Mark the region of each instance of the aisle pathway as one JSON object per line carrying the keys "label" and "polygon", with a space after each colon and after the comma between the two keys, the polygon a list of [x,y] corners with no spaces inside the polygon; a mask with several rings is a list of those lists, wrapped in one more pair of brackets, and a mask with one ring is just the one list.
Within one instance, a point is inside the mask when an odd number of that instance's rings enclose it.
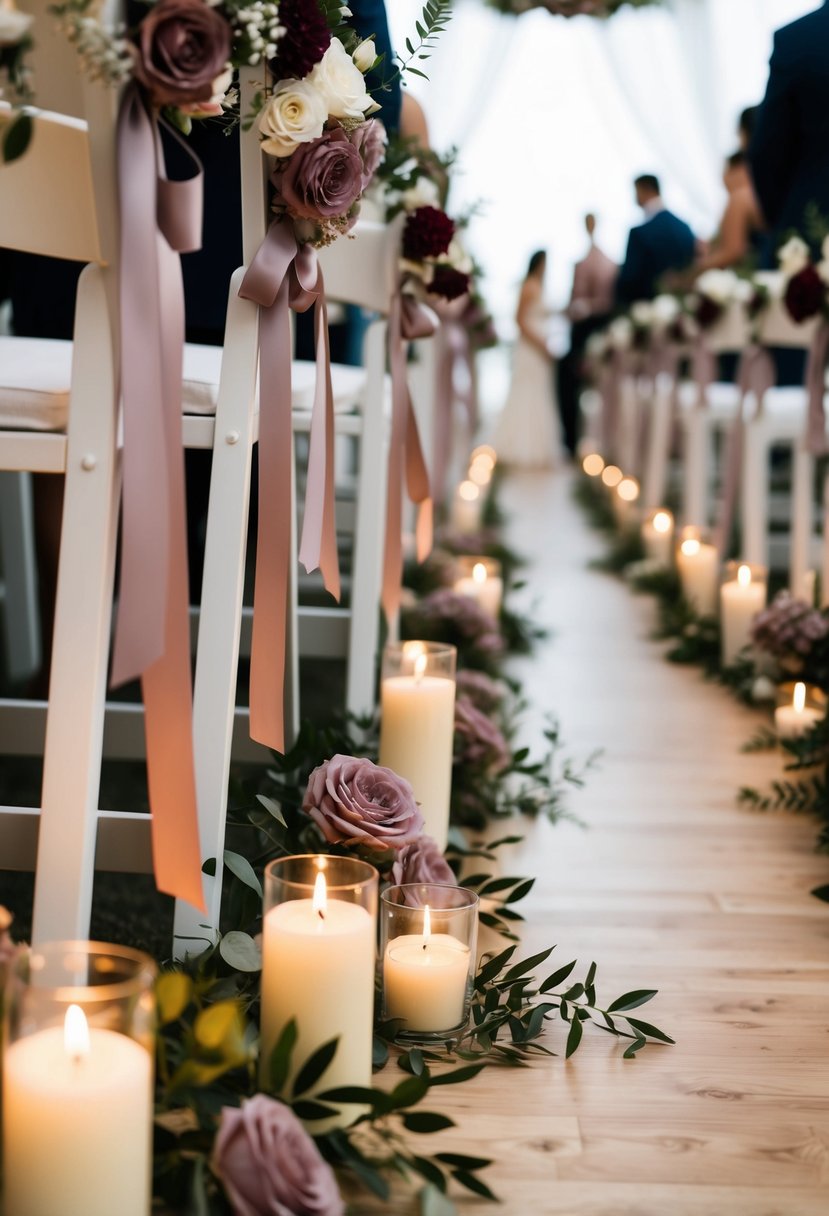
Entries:
{"label": "aisle pathway", "polygon": [[[633,1061],[623,1061],[616,1042],[595,1032],[570,1062],[558,1058],[521,1073],[487,1071],[472,1084],[441,1090],[439,1105],[460,1123],[454,1144],[499,1160],[489,1174],[509,1216],[823,1216],[829,1209],[829,911],[807,893],[826,877],[827,860],[814,855],[815,824],[809,819],[753,813],[734,805],[740,783],[761,783],[778,770],[775,757],[741,755],[739,749],[761,720],[692,670],[668,665],[650,638],[653,608],[647,599],[632,597],[620,582],[587,569],[601,545],[570,500],[570,477],[532,474],[507,480],[503,497],[512,518],[510,540],[532,559],[526,596],[556,636],[531,660],[516,667],[538,712],[531,725],[540,733],[545,708],[560,715],[568,752],[577,756],[603,746],[601,766],[569,804],[587,826],[535,824],[510,861],[509,871],[540,876],[527,908],[526,954],[557,942],[556,958],[598,962],[598,995],[609,999],[633,988],[657,987],[661,994],[641,1015],[675,1035],[676,1047],[649,1047]],[[495,1212],[492,1206],[471,1202],[462,1212]]]}

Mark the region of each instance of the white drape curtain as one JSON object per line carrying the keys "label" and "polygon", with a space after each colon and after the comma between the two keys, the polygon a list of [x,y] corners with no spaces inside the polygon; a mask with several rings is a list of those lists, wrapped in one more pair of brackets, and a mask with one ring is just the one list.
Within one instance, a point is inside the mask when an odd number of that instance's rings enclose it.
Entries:
{"label": "white drape curtain", "polygon": [[[762,99],[773,30],[819,5],[817,0],[667,0],[666,6],[622,11],[608,23],[582,17],[568,21],[535,11],[516,20],[501,17],[478,0],[457,0],[455,17],[425,68],[431,79],[409,84],[426,111],[435,148],[461,147],[452,205],[457,211],[481,199],[485,205],[468,233],[473,252],[486,269],[489,296],[497,316],[509,319],[528,254],[541,246],[550,250],[549,294],[555,304],[566,300],[573,264],[584,252],[583,213],[598,211],[600,243],[612,257],[622,257],[628,228],[639,219],[632,197],[631,180],[639,172],[654,171],[662,177],[666,199],[703,237],[712,235],[725,198],[719,181],[723,157],[736,147],[736,118],[741,108]],[[386,0],[396,45],[413,32],[422,0]]]}

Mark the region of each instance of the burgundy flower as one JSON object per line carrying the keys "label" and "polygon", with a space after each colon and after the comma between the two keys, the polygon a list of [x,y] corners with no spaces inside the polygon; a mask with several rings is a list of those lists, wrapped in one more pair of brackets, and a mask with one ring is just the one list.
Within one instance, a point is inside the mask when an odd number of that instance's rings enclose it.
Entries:
{"label": "burgundy flower", "polygon": [[223,1107],[220,1125],[214,1144],[211,1168],[220,1179],[236,1216],[343,1216],[345,1207],[333,1172],[298,1119],[287,1106],[263,1094],[257,1094],[237,1108]]}
{"label": "burgundy flower", "polygon": [[422,835],[417,840],[401,849],[396,856],[391,872],[393,884],[455,884],[456,877],[435,840],[430,836]]}
{"label": "burgundy flower", "polygon": [[797,323],[803,322],[819,314],[824,306],[826,287],[814,265],[810,264],[789,280],[784,298],[786,306],[793,320]]}
{"label": "burgundy flower", "polygon": [[399,849],[415,840],[423,831],[424,821],[410,784],[390,769],[376,765],[367,759],[337,754],[311,772],[303,801],[303,809],[314,819],[327,841],[383,849]]}
{"label": "burgundy flower", "polygon": [[706,295],[699,295],[694,312],[695,318],[701,329],[707,329],[714,325],[722,315],[724,306]]}
{"label": "burgundy flower", "polygon": [[231,28],[217,10],[201,0],[160,0],[149,11],[139,27],[137,44],[132,45],[135,76],[149,91],[154,102],[160,105],[168,104],[177,106],[210,100],[213,95],[213,83],[225,71],[231,51]]}
{"label": "burgundy flower", "polygon": [[421,261],[428,257],[437,257],[447,251],[455,232],[455,224],[445,212],[438,208],[430,206],[422,206],[411,212],[406,221],[403,236],[403,253],[406,258],[415,261]]}
{"label": "burgundy flower", "polygon": [[371,182],[377,170],[384,160],[386,150],[387,138],[384,126],[377,119],[371,119],[359,125],[351,131],[349,138],[361,156],[363,167],[362,189],[365,190]]}
{"label": "burgundy flower", "polygon": [[274,181],[289,211],[293,216],[312,220],[347,216],[361,195],[364,172],[362,157],[343,129],[338,126],[324,132],[319,139],[300,145],[274,176]]}
{"label": "burgundy flower", "polygon": [[510,751],[506,739],[498,726],[485,714],[475,707],[467,697],[457,696],[455,706],[455,764],[482,768],[485,772],[495,774],[503,771],[509,765]]}
{"label": "burgundy flower", "polygon": [[471,281],[471,276],[446,264],[438,264],[434,269],[432,280],[428,287],[428,292],[448,300],[454,300],[460,298],[468,292]]}
{"label": "burgundy flower", "polygon": [[323,57],[331,41],[331,33],[325,16],[316,0],[280,0],[278,20],[285,31],[278,41],[276,57],[268,65],[276,80],[305,78]]}

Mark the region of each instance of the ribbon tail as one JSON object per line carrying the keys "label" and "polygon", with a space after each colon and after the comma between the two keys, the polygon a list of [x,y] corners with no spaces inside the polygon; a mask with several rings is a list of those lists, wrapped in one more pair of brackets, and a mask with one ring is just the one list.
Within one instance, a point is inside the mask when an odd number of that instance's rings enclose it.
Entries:
{"label": "ribbon tail", "polygon": [[829,353],[829,323],[822,322],[815,336],[808,358],[806,377],[806,384],[808,401],[807,445],[810,452],[817,455],[823,454],[826,450],[825,408],[824,402],[826,366]]}
{"label": "ribbon tail", "polygon": [[392,421],[388,457],[387,494],[383,565],[382,596],[383,611],[389,626],[396,620],[400,605],[403,562],[402,553],[402,490],[405,444],[409,403],[406,384],[405,350],[402,329],[402,296],[397,292],[392,301],[389,318],[390,365],[392,388]]}
{"label": "ribbon tail", "polygon": [[325,587],[338,601],[341,593],[341,583],[336,534],[335,489],[335,437],[333,392],[331,376],[328,323],[322,271],[318,275],[315,304],[316,384],[309,444],[308,471],[303,525],[299,557],[308,572],[320,568]]}

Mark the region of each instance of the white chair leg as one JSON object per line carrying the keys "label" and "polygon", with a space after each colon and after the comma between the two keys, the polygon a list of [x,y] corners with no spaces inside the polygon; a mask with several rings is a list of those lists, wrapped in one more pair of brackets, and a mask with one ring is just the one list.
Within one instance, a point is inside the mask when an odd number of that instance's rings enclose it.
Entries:
{"label": "white chair leg", "polygon": [[813,504],[814,458],[802,441],[793,448],[790,542],[790,564],[789,585],[793,595],[802,595],[807,573],[811,566],[811,548],[813,528]]}
{"label": "white chair leg", "polygon": [[208,941],[213,941],[219,925],[229,772],[236,690],[249,503],[252,444],[255,422],[257,307],[237,296],[240,272],[231,281],[227,330],[231,336],[225,348],[216,416],[194,690],[194,746],[202,860],[216,858],[216,876],[205,876],[206,914],[182,901],[177,901],[174,922],[174,953],[177,958],[202,951]]}
{"label": "white chair leg", "polygon": [[87,266],[79,283],[72,392],[74,398],[96,394],[105,399],[100,409],[82,412],[83,425],[70,426],[45,750],[42,801],[33,920],[33,942],[88,937],[93,882],[107,666],[110,632],[121,463],[116,454],[115,381],[104,273],[99,266]]}
{"label": "white chair leg", "polygon": [[690,410],[685,419],[685,446],[683,475],[684,485],[683,515],[685,524],[705,528],[708,523],[708,504],[709,420],[707,408],[698,406]]}
{"label": "white chair leg", "polygon": [[0,554],[2,558],[4,627],[8,676],[15,682],[30,678],[39,669],[42,657],[41,649],[31,474],[4,471],[0,476]]}
{"label": "white chair leg", "polygon": [[300,701],[299,660],[300,655],[299,632],[298,575],[298,516],[296,462],[296,444],[292,441],[291,452],[291,520],[289,572],[288,579],[288,609],[286,627],[286,645],[284,707],[285,745],[289,749],[296,740],[300,725]]}
{"label": "white chair leg", "polygon": [[768,515],[769,505],[768,464],[769,454],[762,417],[749,421],[745,428],[742,510],[743,559],[750,564],[766,565],[768,560]]}
{"label": "white chair leg", "polygon": [[639,437],[639,403],[634,376],[623,375],[620,387],[620,422],[618,440],[618,463],[626,477],[632,476],[637,466],[637,449]]}
{"label": "white chair leg", "polygon": [[384,413],[385,383],[386,323],[378,320],[372,323],[366,335],[366,362],[368,381],[360,444],[349,636],[346,706],[349,711],[358,714],[371,712],[375,705],[376,662],[378,649],[381,577],[385,514],[386,454]]}
{"label": "white chair leg", "polygon": [[661,373],[655,382],[642,491],[643,508],[651,510],[664,505],[666,492],[673,412],[673,402],[672,379]]}

